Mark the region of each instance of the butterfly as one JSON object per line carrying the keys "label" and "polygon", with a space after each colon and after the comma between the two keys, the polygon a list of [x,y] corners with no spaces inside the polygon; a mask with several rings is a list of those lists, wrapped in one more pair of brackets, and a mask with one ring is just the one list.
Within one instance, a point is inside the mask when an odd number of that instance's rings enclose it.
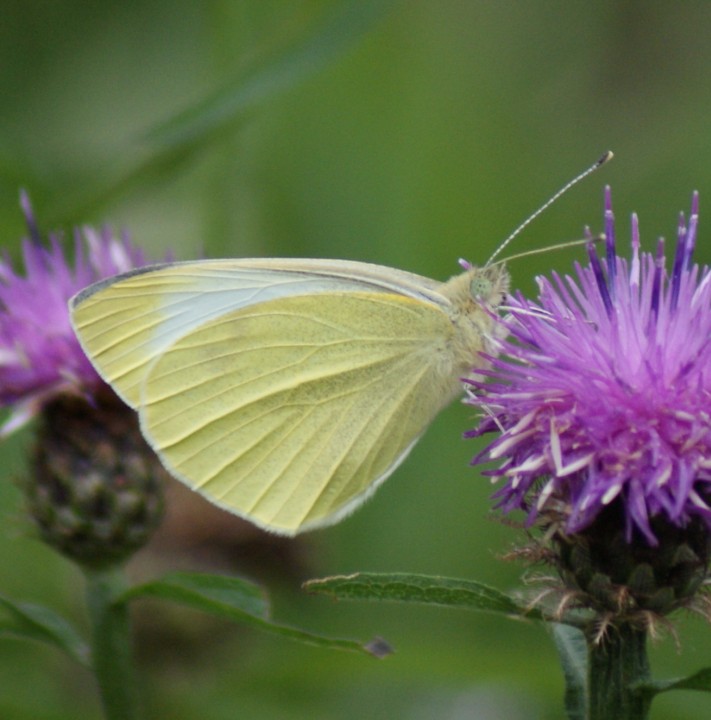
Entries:
{"label": "butterfly", "polygon": [[139,415],[142,432],[169,472],[212,502],[272,532],[289,535],[334,523],[359,507],[400,464],[441,409],[461,392],[460,378],[487,364],[481,353],[494,354],[501,331],[495,314],[510,285],[505,266],[471,267],[444,283],[397,269],[356,261],[284,259],[231,259],[168,263],[139,269],[92,284],[69,301],[72,323],[84,350],[100,374]]}

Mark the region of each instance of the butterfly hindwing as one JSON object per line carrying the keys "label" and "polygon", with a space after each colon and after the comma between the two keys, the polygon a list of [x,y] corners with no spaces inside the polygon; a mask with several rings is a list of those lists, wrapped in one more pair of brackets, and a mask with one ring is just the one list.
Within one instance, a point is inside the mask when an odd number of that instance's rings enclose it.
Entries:
{"label": "butterfly hindwing", "polygon": [[448,315],[432,303],[390,293],[328,292],[318,294],[279,298],[222,314],[179,338],[150,363],[141,386],[139,408],[143,432],[167,466],[177,476],[216,503],[273,531],[289,534],[335,521],[362,502],[395,468],[440,409],[457,391],[458,381],[447,361],[447,343],[452,330]]}

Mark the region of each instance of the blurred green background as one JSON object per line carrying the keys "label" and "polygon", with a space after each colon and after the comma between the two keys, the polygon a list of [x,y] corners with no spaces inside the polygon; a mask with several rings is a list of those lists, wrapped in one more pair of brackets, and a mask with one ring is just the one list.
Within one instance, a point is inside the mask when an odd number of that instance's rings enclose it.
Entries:
{"label": "blurred green background", "polygon": [[[457,257],[483,262],[507,233],[565,182],[611,147],[617,160],[558,202],[517,240],[514,252],[580,237],[584,225],[600,230],[603,185],[613,185],[619,236],[626,243],[629,214],[638,211],[647,248],[658,235],[673,236],[678,211],[688,208],[691,190],[701,191],[702,221],[699,259],[709,261],[702,211],[711,193],[711,3],[651,1],[443,2],[335,2],[331,0],[102,0],[3,0],[0,30],[0,217],[3,247],[15,258],[24,229],[17,201],[19,187],[28,189],[43,228],[108,222],[124,228],[156,258],[171,248],[179,258],[282,255],[347,258],[386,264],[442,279],[458,271]],[[467,463],[480,447],[460,435],[476,422],[471,409],[456,404],[441,415],[409,459],[364,508],[338,526],[312,533],[285,551],[288,572],[252,573],[269,584],[276,618],[318,631],[364,639],[381,634],[398,649],[383,662],[301,646],[181,613],[168,613],[145,606],[137,614],[143,688],[149,718],[195,719],[458,718],[561,718],[563,684],[551,640],[541,627],[489,616],[427,608],[338,603],[301,594],[300,579],[359,570],[420,572],[474,578],[507,590],[516,587],[522,568],[498,559],[520,537],[489,515],[491,487]],[[5,482],[0,489],[4,537],[0,547],[0,590],[12,597],[47,603],[83,624],[82,584],[76,569],[31,538],[12,479],[22,475],[33,435],[24,431],[0,448]],[[49,720],[99,718],[92,680],[50,649],[4,639],[0,644],[0,719]],[[654,645],[651,662],[657,675],[682,675],[711,661],[711,630],[699,619],[679,618],[680,653],[669,635]],[[583,251],[571,249],[510,264],[515,286],[533,293],[535,274],[554,268],[566,273]],[[657,700],[652,717],[708,718],[708,696],[680,693]],[[161,563],[197,567],[188,539],[137,561],[134,574],[148,574]],[[234,568],[242,551],[229,539],[226,567]],[[211,549],[201,540],[202,559],[211,562]]]}

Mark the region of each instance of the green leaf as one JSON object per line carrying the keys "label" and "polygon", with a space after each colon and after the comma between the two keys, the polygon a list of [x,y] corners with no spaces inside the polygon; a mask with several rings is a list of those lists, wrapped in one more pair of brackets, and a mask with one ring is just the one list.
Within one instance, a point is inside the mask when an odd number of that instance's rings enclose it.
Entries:
{"label": "green leaf", "polygon": [[189,146],[207,139],[214,133],[241,120],[258,106],[305,81],[333,63],[356,44],[384,18],[394,5],[394,0],[354,0],[343,4],[310,34],[294,46],[252,68],[228,85],[154,129],[148,136],[149,141],[164,149]]}
{"label": "green leaf", "polygon": [[432,576],[399,573],[391,574],[379,574],[357,573],[349,576],[335,576],[307,581],[303,587],[309,592],[327,595],[337,599],[390,601],[438,605],[501,613],[538,619],[543,619],[539,610],[524,607],[510,596],[486,585],[473,581]]}
{"label": "green leaf", "polygon": [[226,619],[244,624],[293,640],[321,647],[366,653],[381,658],[390,652],[389,645],[377,639],[365,645],[356,641],[323,637],[309,632],[276,623],[270,620],[268,604],[262,589],[252,583],[237,578],[199,573],[172,573],[158,580],[131,588],[117,599],[116,603],[124,603],[140,597],[150,597],[170,600]]}
{"label": "green leaf", "polygon": [[121,603],[138,597],[151,597],[165,599],[188,605],[214,613],[218,609],[223,608],[228,615],[235,611],[243,612],[255,617],[267,618],[269,610],[267,600],[263,591],[259,586],[238,578],[200,573],[183,573],[178,572],[168,574],[161,579],[132,587],[116,600]]}
{"label": "green leaf", "polygon": [[695,673],[684,678],[651,681],[647,681],[634,685],[634,689],[654,695],[671,690],[693,690],[705,692],[711,692],[711,668],[703,668]]}
{"label": "green leaf", "polygon": [[586,639],[582,631],[570,626],[557,623],[552,624],[554,641],[560,658],[565,680],[565,704],[567,719],[572,720],[585,720],[588,703],[588,692],[587,675],[588,667]]}
{"label": "green leaf", "polygon": [[25,603],[16,603],[5,597],[0,595],[0,608],[5,611],[5,617],[0,617],[0,635],[5,635],[43,642],[54,646],[64,652],[80,664],[88,667],[90,663],[88,646],[70,624],[63,618],[46,607]]}

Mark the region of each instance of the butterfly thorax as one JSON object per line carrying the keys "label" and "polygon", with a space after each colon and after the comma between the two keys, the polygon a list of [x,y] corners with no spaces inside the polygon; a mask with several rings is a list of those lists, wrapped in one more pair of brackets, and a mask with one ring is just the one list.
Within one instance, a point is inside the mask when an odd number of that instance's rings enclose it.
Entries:
{"label": "butterfly thorax", "polygon": [[482,367],[482,360],[480,353],[495,355],[498,342],[505,334],[505,330],[497,318],[497,310],[508,293],[510,281],[510,277],[503,264],[482,268],[474,267],[444,283],[440,291],[450,302],[448,313],[452,322],[454,331],[451,341],[451,356],[459,372],[464,374],[473,367]]}

